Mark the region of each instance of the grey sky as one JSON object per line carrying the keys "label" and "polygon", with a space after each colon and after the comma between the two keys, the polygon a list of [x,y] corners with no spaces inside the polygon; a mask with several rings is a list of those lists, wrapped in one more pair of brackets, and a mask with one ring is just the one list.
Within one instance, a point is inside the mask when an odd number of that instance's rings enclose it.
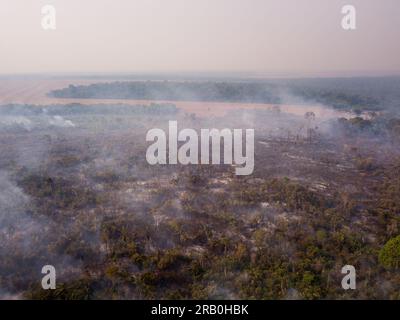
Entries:
{"label": "grey sky", "polygon": [[[400,74],[400,0],[220,0],[43,0],[0,0],[0,73],[75,72],[151,72],[229,71],[282,72],[297,74],[318,73],[333,75],[341,73],[356,74],[366,72],[388,74]],[[341,7],[346,4],[354,4],[357,10],[357,31],[346,31],[341,28]],[[57,11],[57,31],[44,31],[41,27],[41,7],[46,4],[53,4]]]}

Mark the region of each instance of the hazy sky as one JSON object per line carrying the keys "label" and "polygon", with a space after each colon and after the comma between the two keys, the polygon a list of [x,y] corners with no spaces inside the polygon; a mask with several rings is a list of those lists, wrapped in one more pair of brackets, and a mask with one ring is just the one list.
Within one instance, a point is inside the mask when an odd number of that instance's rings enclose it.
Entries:
{"label": "hazy sky", "polygon": [[[168,0],[0,0],[0,74],[50,72],[177,72],[240,71],[301,73],[354,74],[362,72],[374,72],[386,74],[400,74],[400,0]],[[341,6],[352,3],[357,9],[357,31],[344,31],[341,27]],[[41,7],[46,4],[53,4],[57,11],[57,30],[46,31],[41,28]]]}

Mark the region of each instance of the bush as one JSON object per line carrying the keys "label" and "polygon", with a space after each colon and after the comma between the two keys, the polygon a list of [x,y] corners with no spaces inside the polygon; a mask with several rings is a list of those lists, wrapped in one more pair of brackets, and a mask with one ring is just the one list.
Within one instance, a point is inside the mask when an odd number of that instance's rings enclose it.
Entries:
{"label": "bush", "polygon": [[389,240],[383,247],[380,251],[379,254],[379,260],[380,264],[386,268],[391,269],[398,269],[400,266],[400,235],[396,237]]}

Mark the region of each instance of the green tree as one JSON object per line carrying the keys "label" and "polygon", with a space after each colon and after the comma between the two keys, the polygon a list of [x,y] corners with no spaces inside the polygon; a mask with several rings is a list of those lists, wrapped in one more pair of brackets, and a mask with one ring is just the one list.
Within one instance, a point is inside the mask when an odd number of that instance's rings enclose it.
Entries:
{"label": "green tree", "polygon": [[384,266],[385,268],[392,269],[390,268],[398,269],[400,266],[400,235],[396,237],[389,240],[383,247],[380,251],[379,254],[379,260],[380,264]]}

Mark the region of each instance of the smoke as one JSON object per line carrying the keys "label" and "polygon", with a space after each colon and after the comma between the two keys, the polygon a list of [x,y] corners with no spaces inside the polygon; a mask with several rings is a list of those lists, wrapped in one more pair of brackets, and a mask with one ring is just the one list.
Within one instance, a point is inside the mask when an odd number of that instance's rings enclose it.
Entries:
{"label": "smoke", "polygon": [[2,116],[0,119],[0,128],[5,126],[8,130],[10,127],[20,127],[30,131],[34,126],[31,120],[26,117],[22,116]]}
{"label": "smoke", "polygon": [[[198,246],[200,254],[207,251],[204,235],[198,233],[201,228],[200,220],[207,226],[214,222],[213,217],[222,212],[218,226],[230,228],[230,223],[240,216],[239,224],[247,225],[250,207],[230,204],[234,168],[229,166],[203,167],[164,166],[153,167],[145,162],[145,153],[148,145],[145,140],[147,130],[154,128],[166,128],[169,120],[177,120],[179,129],[228,128],[255,129],[256,165],[254,180],[256,185],[271,177],[285,177],[323,187],[341,175],[337,163],[352,167],[347,158],[342,157],[340,136],[346,131],[337,124],[337,118],[347,114],[322,102],[282,88],[273,92],[274,101],[282,102],[263,108],[237,104],[235,108],[228,106],[221,115],[209,117],[203,111],[193,116],[180,111],[173,104],[151,105],[103,105],[3,106],[1,112],[0,129],[4,135],[0,137],[1,154],[0,159],[0,220],[0,298],[20,298],[31,283],[39,283],[43,264],[53,264],[63,279],[76,279],[84,274],[83,270],[91,270],[93,277],[104,277],[104,266],[111,261],[120,267],[126,264],[129,270],[141,270],[135,263],[145,255],[176,247],[181,241],[189,246]],[[175,87],[173,97],[188,100],[204,100],[204,96],[195,90],[178,91]],[[236,298],[237,294],[221,282],[216,288],[216,296]],[[93,87],[94,95],[118,95],[117,87],[104,91],[104,87]],[[236,100],[252,102],[268,98],[258,95],[252,100],[246,95],[236,96]],[[299,299],[299,294],[294,288],[288,291],[286,298]],[[216,226],[211,224],[209,233],[217,239],[222,232],[211,229]],[[233,238],[236,234],[231,229],[226,235]],[[121,251],[112,251],[113,247],[122,247]],[[276,210],[271,210],[271,215],[276,215]],[[185,233],[182,226],[190,230]],[[247,235],[240,235],[242,241]]]}
{"label": "smoke", "polygon": [[0,266],[0,283],[7,286],[4,288],[0,288],[0,299],[23,299],[23,294],[27,288],[20,287],[20,283],[40,283],[42,266],[49,264],[55,265],[58,271],[58,275],[59,279],[71,279],[75,277],[79,277],[81,273],[81,262],[67,253],[63,252],[52,252],[49,248],[59,237],[59,233],[63,227],[46,217],[40,215],[36,208],[35,201],[20,188],[14,178],[8,172],[0,171],[0,186],[1,190],[0,197],[0,259],[3,263]]}
{"label": "smoke", "polygon": [[0,290],[0,300],[19,300],[23,299],[23,296],[20,294],[14,294],[1,290],[1,287]]}
{"label": "smoke", "polygon": [[49,124],[56,127],[68,128],[75,127],[75,125],[72,121],[68,120],[65,120],[63,117],[59,116],[53,116],[53,117],[49,119]]}
{"label": "smoke", "polygon": [[[29,209],[30,199],[12,180],[11,182],[9,173],[0,170],[0,189],[2,190],[0,194],[0,231],[5,232],[11,229],[23,231],[25,227],[32,228],[29,227],[32,223],[31,219],[27,216],[26,211]],[[4,233],[1,235],[4,237],[12,236]]]}
{"label": "smoke", "polygon": [[[0,186],[1,190],[0,197],[0,259],[5,262],[9,263],[13,260],[12,255],[17,252],[23,255],[28,255],[34,248],[32,246],[35,235],[39,235],[43,230],[38,222],[31,218],[28,212],[31,205],[31,200],[16,184],[7,172],[0,171]],[[14,265],[7,267],[7,263],[4,263],[0,268],[0,283],[5,283],[4,279],[12,278],[13,274],[17,274],[18,265]],[[18,293],[12,293],[8,292],[14,288],[11,284],[6,292],[0,287],[0,299],[18,299],[22,296]]]}

